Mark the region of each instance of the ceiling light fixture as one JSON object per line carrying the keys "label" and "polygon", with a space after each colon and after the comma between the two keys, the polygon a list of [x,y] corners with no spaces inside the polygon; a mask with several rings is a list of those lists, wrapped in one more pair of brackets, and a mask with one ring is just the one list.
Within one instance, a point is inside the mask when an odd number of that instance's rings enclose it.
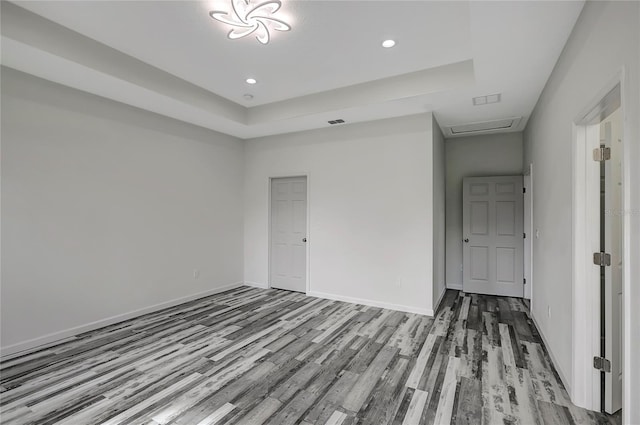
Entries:
{"label": "ceiling light fixture", "polygon": [[252,85],[257,83],[257,80],[253,78],[248,78],[245,80],[247,84],[251,84]]}
{"label": "ceiling light fixture", "polygon": [[389,39],[382,42],[382,46],[385,48],[390,48],[394,46],[395,46],[396,42],[394,40],[390,39]]}
{"label": "ceiling light fixture", "polygon": [[245,37],[255,33],[258,41],[263,44],[268,44],[270,40],[270,30],[281,31],[290,31],[292,27],[281,19],[277,19],[272,17],[281,7],[281,0],[270,0],[259,3],[252,0],[230,0],[231,11],[220,11],[214,10],[209,12],[211,18],[233,27],[226,36],[232,40]]}

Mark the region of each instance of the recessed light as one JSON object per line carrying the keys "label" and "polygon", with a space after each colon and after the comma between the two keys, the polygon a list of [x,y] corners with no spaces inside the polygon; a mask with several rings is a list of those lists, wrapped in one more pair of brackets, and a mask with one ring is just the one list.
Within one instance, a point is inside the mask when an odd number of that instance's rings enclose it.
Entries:
{"label": "recessed light", "polygon": [[251,84],[256,84],[257,82],[257,80],[253,78],[247,78],[246,81],[246,83]]}
{"label": "recessed light", "polygon": [[384,41],[383,40],[382,46],[385,48],[390,48],[394,46],[395,46],[396,42],[393,40],[389,39]]}
{"label": "recessed light", "polygon": [[253,99],[254,97],[254,96],[250,94],[247,94],[243,95],[243,98],[248,101]]}

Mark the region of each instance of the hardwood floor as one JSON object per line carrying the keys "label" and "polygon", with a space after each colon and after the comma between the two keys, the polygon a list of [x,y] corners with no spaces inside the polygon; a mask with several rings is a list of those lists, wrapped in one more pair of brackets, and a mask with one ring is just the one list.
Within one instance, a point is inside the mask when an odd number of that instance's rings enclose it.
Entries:
{"label": "hardwood floor", "polygon": [[558,424],[607,423],[608,417],[572,406],[521,299],[447,293],[436,318],[319,299],[285,291],[240,288],[86,333],[69,342],[2,363],[0,381],[0,423],[5,424],[213,424],[384,424],[401,425],[434,424]]}

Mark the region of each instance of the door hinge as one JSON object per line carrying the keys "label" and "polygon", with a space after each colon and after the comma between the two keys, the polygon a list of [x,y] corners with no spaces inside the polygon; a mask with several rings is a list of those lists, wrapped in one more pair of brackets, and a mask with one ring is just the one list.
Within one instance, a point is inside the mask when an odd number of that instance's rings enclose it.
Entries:
{"label": "door hinge", "polygon": [[601,147],[593,150],[593,157],[594,161],[600,162],[608,160],[610,160],[611,156],[611,149],[608,147]]}
{"label": "door hinge", "polygon": [[611,264],[611,255],[607,253],[601,252],[597,252],[593,254],[593,263],[598,266],[603,267],[610,266]]}
{"label": "door hinge", "polygon": [[611,371],[611,362],[607,359],[603,357],[594,356],[593,363],[595,369],[608,373],[612,372]]}
{"label": "door hinge", "polygon": [[523,233],[523,238],[527,239],[526,238],[526,233]]}
{"label": "door hinge", "polygon": [[526,278],[523,278],[523,282],[526,286]]}
{"label": "door hinge", "polygon": [[523,187],[523,193],[526,193],[526,187]]}

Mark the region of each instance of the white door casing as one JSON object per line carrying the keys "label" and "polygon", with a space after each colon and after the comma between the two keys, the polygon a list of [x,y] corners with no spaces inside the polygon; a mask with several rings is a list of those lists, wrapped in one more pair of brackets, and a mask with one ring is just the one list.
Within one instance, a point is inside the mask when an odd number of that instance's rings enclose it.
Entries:
{"label": "white door casing", "polygon": [[605,214],[604,219],[605,251],[611,255],[611,266],[605,268],[605,358],[611,362],[611,372],[605,374],[605,412],[612,414],[622,408],[622,351],[623,295],[622,291],[623,273],[623,231],[622,154],[622,129],[621,112],[619,108],[601,124],[601,137],[600,142],[611,149],[611,159],[605,162]]}
{"label": "white door casing", "polygon": [[302,177],[272,178],[271,180],[270,269],[270,287],[306,293],[306,265],[307,257],[306,253],[307,211],[307,177]]}
{"label": "white door casing", "polygon": [[[573,158],[572,162],[573,176],[573,199],[572,203],[573,217],[573,241],[572,246],[573,266],[572,289],[572,369],[570,387],[571,401],[579,407],[595,411],[606,410],[607,396],[605,388],[608,384],[601,386],[602,373],[594,367],[594,356],[608,355],[605,342],[605,350],[601,351],[601,305],[614,305],[606,300],[607,296],[601,303],[601,267],[594,264],[593,253],[609,247],[601,247],[601,186],[600,163],[594,160],[593,151],[600,146],[600,127],[603,117],[608,117],[619,108],[622,122],[620,133],[623,140],[620,144],[619,157],[624,165],[622,169],[621,206],[620,217],[622,228],[623,248],[628,247],[631,235],[629,231],[629,215],[624,212],[629,204],[631,185],[627,166],[631,163],[624,140],[627,128],[624,103],[622,99],[625,83],[625,72],[622,68],[610,81],[599,90],[576,118],[573,124]],[[629,328],[630,311],[633,301],[623,296],[622,302],[624,306],[620,325],[624,335],[621,353],[622,364],[629,364],[627,343],[631,340]],[[630,256],[628,250],[624,249],[621,255],[623,289],[629,288],[632,280],[629,275]],[[629,392],[629,372],[622,369],[623,383],[623,423],[625,423],[625,408],[633,397]],[[612,370],[616,360],[610,359]],[[604,381],[608,381],[606,373]]]}
{"label": "white door casing", "polygon": [[532,174],[533,170],[533,164],[530,164],[528,172],[523,179],[524,188],[525,190],[523,203],[524,209],[524,232],[525,236],[524,245],[524,298],[532,300],[533,272],[532,274],[533,256],[533,191],[532,182],[533,178]]}
{"label": "white door casing", "polygon": [[523,176],[497,176],[495,177],[471,177],[463,179],[463,292],[518,297],[523,297],[523,189]]}

